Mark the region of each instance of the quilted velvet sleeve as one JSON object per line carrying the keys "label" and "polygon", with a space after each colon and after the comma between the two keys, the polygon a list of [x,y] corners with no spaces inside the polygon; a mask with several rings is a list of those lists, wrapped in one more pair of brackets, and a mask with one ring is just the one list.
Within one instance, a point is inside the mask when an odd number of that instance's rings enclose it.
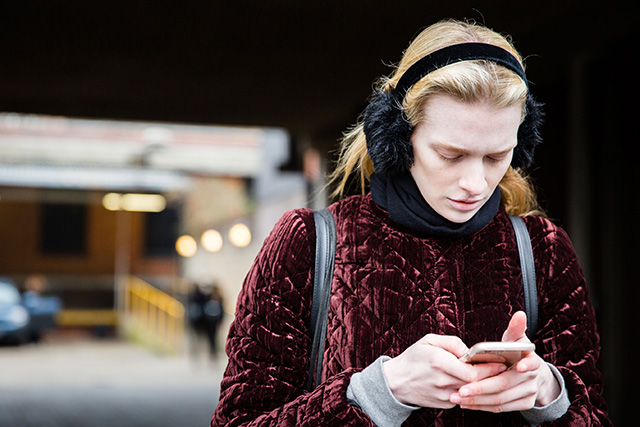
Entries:
{"label": "quilted velvet sleeve", "polygon": [[308,370],[311,342],[308,325],[311,302],[315,245],[315,228],[311,210],[303,209],[285,213],[264,243],[245,280],[237,304],[235,319],[230,329],[226,349],[229,360],[222,382],[219,403],[212,417],[211,426],[372,426],[370,420],[358,409],[347,404],[346,392],[353,370],[342,372],[330,378],[310,393],[304,390]]}
{"label": "quilted velvet sleeve", "polygon": [[538,280],[539,304],[539,330],[536,341],[538,355],[558,368],[565,381],[571,403],[569,410],[562,418],[544,425],[561,426],[607,426],[611,425],[602,393],[603,389],[602,377],[596,365],[599,356],[600,346],[594,311],[590,302],[588,289],[581,269],[569,238],[565,232],[548,221],[541,219],[529,219],[528,224],[530,229],[538,273],[542,277]]}

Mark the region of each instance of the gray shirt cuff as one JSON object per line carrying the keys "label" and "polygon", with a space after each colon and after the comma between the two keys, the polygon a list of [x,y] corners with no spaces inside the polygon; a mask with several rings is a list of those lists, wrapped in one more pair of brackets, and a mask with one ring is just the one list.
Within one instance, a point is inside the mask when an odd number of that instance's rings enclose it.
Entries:
{"label": "gray shirt cuff", "polygon": [[389,387],[384,375],[382,363],[392,358],[386,356],[382,356],[362,371],[353,375],[347,390],[347,399],[351,405],[359,407],[368,415],[377,427],[398,427],[409,417],[411,412],[420,408],[403,404],[394,397]]}
{"label": "gray shirt cuff", "polygon": [[570,406],[570,402],[563,377],[557,368],[551,364],[547,363],[561,388],[561,393],[554,401],[543,407],[534,407],[531,409],[520,412],[524,417],[532,426],[536,426],[548,421],[551,421],[559,418],[565,414]]}

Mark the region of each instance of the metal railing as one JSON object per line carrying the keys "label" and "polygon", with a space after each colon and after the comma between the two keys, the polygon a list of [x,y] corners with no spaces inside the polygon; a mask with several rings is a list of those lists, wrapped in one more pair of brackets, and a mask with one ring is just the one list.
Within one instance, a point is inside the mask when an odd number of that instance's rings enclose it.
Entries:
{"label": "metal railing", "polygon": [[116,313],[113,309],[62,309],[55,315],[56,325],[64,327],[78,327],[113,326],[118,326],[118,319]]}
{"label": "metal railing", "polygon": [[137,277],[129,277],[124,286],[123,294],[124,304],[120,311],[127,334],[146,344],[177,353],[181,352],[184,339],[184,324],[185,310],[182,303]]}

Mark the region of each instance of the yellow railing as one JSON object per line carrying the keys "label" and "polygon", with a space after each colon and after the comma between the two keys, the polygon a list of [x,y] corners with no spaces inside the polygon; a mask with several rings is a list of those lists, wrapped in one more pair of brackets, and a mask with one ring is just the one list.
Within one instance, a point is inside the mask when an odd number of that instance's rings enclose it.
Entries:
{"label": "yellow railing", "polygon": [[184,306],[177,300],[140,279],[136,277],[130,277],[124,287],[124,306],[121,314],[124,318],[127,332],[147,344],[160,347],[173,352],[180,352],[184,339],[184,321],[185,313]]}
{"label": "yellow railing", "polygon": [[101,326],[117,326],[118,320],[116,313],[113,309],[63,309],[57,313],[55,318],[57,326],[64,326],[71,327],[78,326],[82,327]]}

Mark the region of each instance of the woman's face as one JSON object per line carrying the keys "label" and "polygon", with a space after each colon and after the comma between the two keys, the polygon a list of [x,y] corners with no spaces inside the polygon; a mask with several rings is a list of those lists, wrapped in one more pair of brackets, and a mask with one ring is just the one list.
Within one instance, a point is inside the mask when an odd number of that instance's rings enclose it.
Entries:
{"label": "woman's face", "polygon": [[517,140],[517,133],[521,118],[521,106],[515,106],[496,108],[485,102],[466,103],[444,94],[432,95],[426,104],[422,120],[415,128],[411,138],[414,152],[414,163],[410,171],[422,195],[432,208],[442,216],[452,222],[461,223],[468,221],[484,204],[492,194],[509,167]]}

